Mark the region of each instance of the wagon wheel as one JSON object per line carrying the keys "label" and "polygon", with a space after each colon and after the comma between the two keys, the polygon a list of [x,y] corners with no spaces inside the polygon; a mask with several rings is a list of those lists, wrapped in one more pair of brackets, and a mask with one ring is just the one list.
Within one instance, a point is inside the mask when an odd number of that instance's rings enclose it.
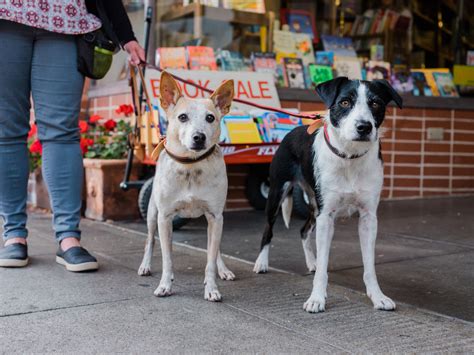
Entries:
{"label": "wagon wheel", "polygon": [[[144,220],[146,220],[148,207],[152,192],[153,184],[153,177],[146,180],[146,181],[140,190],[138,198],[138,205],[140,214]],[[173,230],[178,230],[189,222],[189,218],[183,218],[176,216],[173,220]]]}
{"label": "wagon wheel", "polygon": [[269,179],[268,167],[266,164],[265,166],[252,168],[250,171],[246,181],[245,192],[251,206],[258,210],[264,210],[267,202],[269,190]]}

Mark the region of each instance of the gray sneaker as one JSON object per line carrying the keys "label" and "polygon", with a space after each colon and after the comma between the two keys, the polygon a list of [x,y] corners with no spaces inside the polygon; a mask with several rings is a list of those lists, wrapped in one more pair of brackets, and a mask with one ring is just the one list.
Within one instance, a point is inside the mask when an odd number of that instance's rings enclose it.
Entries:
{"label": "gray sneaker", "polygon": [[15,243],[4,247],[4,248],[0,249],[0,267],[23,267],[28,264],[28,260],[27,245],[19,243]]}

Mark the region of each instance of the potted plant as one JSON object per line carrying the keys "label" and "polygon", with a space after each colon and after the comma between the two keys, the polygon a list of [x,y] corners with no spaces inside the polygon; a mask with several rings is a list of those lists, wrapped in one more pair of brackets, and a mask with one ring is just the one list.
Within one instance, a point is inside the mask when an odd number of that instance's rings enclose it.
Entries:
{"label": "potted plant", "polygon": [[30,128],[27,143],[29,155],[29,167],[30,173],[28,183],[28,203],[32,206],[49,210],[51,210],[49,196],[46,184],[43,179],[41,170],[42,156],[42,146],[37,136],[37,126],[33,123]]}
{"label": "potted plant", "polygon": [[[123,120],[115,121],[111,119],[107,120],[100,116],[94,114],[86,121],[80,121],[81,133],[81,145],[84,155],[86,202],[85,217],[101,221],[109,219],[115,220],[136,218],[139,216],[137,203],[138,191],[134,190],[124,192],[119,186],[125,170],[127,149],[128,147],[127,138],[131,130],[130,124]],[[130,105],[121,105],[115,112],[128,116],[134,111]],[[136,169],[132,173],[132,178],[136,178]]]}

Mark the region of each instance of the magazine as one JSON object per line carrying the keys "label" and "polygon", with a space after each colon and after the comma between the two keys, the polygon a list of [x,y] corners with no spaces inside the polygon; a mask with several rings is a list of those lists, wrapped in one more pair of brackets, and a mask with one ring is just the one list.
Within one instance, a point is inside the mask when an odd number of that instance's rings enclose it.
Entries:
{"label": "magazine", "polygon": [[412,71],[411,74],[413,82],[413,95],[416,96],[433,96],[433,94],[427,82],[425,75],[425,73],[421,71]]}
{"label": "magazine", "polygon": [[304,68],[303,64],[302,59],[298,58],[283,58],[284,71],[285,75],[285,82],[287,87],[304,89],[306,88]]}
{"label": "magazine", "polygon": [[384,79],[388,81],[389,81],[391,76],[390,68],[390,64],[389,62],[379,61],[375,61],[371,60],[368,62],[367,71],[367,75],[366,79],[370,81],[372,80],[379,79]]}
{"label": "magazine", "polygon": [[189,59],[189,68],[192,70],[217,70],[216,57],[215,59],[214,51],[212,47],[198,46],[188,46],[187,48]]}
{"label": "magazine", "polygon": [[316,64],[319,65],[330,66],[331,68],[334,64],[334,53],[330,51],[316,51]]}
{"label": "magazine", "polygon": [[361,65],[359,59],[352,57],[337,57],[336,55],[334,65],[336,72],[337,76],[343,76],[347,77],[352,80],[362,80],[362,76]]}
{"label": "magazine", "polygon": [[315,63],[315,57],[313,47],[312,39],[309,35],[300,33],[294,33],[295,49],[298,57],[302,59],[304,67],[312,63]]}
{"label": "magazine", "polygon": [[242,54],[238,52],[234,52],[227,50],[220,50],[216,57],[216,61],[221,69],[221,70],[226,71],[245,71],[245,66]]}
{"label": "magazine", "polygon": [[438,88],[440,95],[444,97],[459,97],[459,95],[453,82],[453,79],[451,73],[441,72],[433,72],[433,76]]}
{"label": "magazine", "polygon": [[392,72],[390,81],[392,85],[395,90],[401,93],[407,93],[413,91],[413,80],[406,66],[407,65],[394,65]]}
{"label": "magazine", "polygon": [[353,43],[351,38],[347,37],[343,37],[326,35],[321,35],[321,37],[325,51],[332,51],[335,56],[352,57],[356,57],[357,55],[355,51]]}
{"label": "magazine", "polygon": [[156,64],[162,69],[188,69],[186,57],[186,51],[184,47],[163,47],[157,49],[156,54]]}
{"label": "magazine", "polygon": [[309,69],[311,81],[314,85],[319,85],[319,84],[329,80],[333,79],[333,75],[332,68],[328,66],[317,65],[315,64],[309,64]]}

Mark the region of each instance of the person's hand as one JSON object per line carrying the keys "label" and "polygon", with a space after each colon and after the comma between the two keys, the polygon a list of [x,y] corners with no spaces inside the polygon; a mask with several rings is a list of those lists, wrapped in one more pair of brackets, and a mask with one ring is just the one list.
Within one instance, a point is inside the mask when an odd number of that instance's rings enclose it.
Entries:
{"label": "person's hand", "polygon": [[129,61],[130,61],[132,65],[138,65],[143,62],[146,62],[145,53],[144,49],[143,49],[137,41],[133,40],[128,42],[124,45],[124,49],[126,50],[129,55]]}

